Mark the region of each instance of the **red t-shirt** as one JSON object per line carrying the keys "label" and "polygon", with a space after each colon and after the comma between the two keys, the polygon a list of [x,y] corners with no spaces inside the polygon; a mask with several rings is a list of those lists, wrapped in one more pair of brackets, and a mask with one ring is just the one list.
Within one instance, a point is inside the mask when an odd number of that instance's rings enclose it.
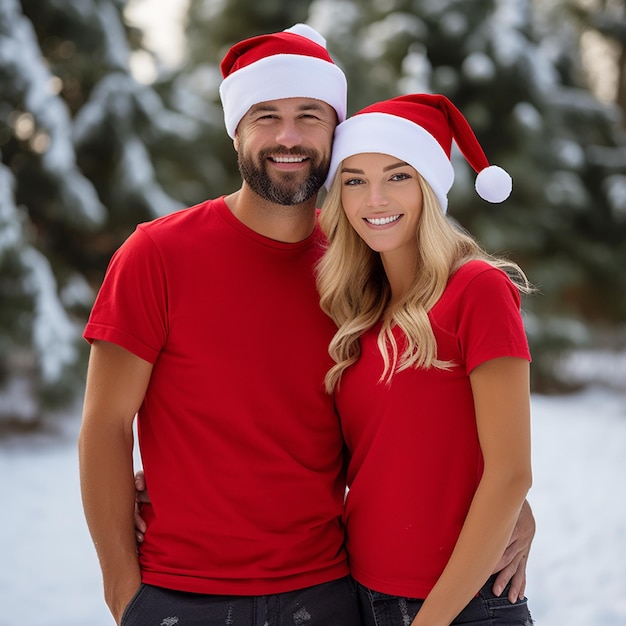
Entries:
{"label": "red t-shirt", "polygon": [[[530,359],[519,307],[520,295],[505,273],[480,261],[471,261],[452,276],[445,291],[429,315],[438,346],[438,358],[457,364],[450,370],[412,368],[394,375],[390,388],[378,381],[383,370],[383,363],[376,341],[380,326],[373,328],[361,338],[362,355],[359,361],[345,372],[336,399],[346,443],[350,453],[348,472],[349,491],[345,515],[349,561],[352,575],[361,583],[380,592],[409,597],[424,598],[430,592],[450,557],[482,473],[483,463],[477,432],[469,374],[478,365],[493,358],[506,356]],[[398,331],[395,337],[401,347],[403,336]]]}
{"label": "red t-shirt", "polygon": [[152,504],[143,510],[148,527],[139,555],[144,583],[197,593],[254,595],[283,592],[336,579],[347,574],[342,519],[345,486],[341,432],[331,398],[324,392],[323,378],[331,363],[326,349],[336,327],[320,310],[312,266],[321,253],[322,236],[318,228],[308,239],[291,245],[262,237],[235,219],[222,198],[204,203],[140,226],[114,255],[85,330],[85,339],[112,341],[155,365],[138,421],[139,442]]}

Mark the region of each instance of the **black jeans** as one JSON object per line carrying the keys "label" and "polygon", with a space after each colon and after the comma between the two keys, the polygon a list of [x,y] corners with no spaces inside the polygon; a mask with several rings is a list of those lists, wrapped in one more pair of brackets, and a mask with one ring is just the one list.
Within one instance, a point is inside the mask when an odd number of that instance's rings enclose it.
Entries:
{"label": "black jeans", "polygon": [[318,626],[361,626],[355,583],[350,577],[346,578],[299,590],[277,594],[258,596],[224,596],[197,594],[171,590],[143,584],[124,612],[121,626]]}
{"label": "black jeans", "polygon": [[[528,608],[526,598],[513,604],[507,598],[508,586],[499,598],[494,595],[492,589],[495,579],[494,574],[452,623],[453,625],[480,626],[530,626],[534,623]],[[408,626],[416,616],[424,600],[393,596],[374,591],[357,583],[357,589],[364,626]]]}

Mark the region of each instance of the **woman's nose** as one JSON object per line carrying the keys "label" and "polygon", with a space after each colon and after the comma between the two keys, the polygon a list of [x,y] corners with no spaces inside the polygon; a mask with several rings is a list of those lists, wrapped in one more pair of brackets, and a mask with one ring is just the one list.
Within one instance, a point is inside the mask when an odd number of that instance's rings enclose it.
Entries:
{"label": "woman's nose", "polygon": [[388,200],[383,190],[380,185],[370,184],[367,202],[370,207],[374,208],[388,205]]}

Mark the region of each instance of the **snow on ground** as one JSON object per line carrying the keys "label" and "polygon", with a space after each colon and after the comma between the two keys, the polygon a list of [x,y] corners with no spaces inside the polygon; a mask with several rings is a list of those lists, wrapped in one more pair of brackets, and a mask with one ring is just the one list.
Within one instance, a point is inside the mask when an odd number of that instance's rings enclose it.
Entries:
{"label": "snow on ground", "polygon": [[[566,397],[533,396],[534,485],[529,498],[535,512],[538,530],[530,558],[527,594],[536,623],[540,626],[625,626],[626,622],[626,522],[626,404],[624,395],[597,389]],[[0,542],[0,626],[114,626],[103,601],[98,563],[84,521],[80,502],[75,439],[78,425],[74,419],[60,436],[17,437],[0,442],[0,500],[2,507]]]}

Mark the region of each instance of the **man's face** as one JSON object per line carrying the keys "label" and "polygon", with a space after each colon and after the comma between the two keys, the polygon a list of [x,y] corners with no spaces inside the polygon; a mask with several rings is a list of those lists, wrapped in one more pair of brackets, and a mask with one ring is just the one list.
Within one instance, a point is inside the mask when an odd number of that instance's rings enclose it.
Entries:
{"label": "man's face", "polygon": [[326,179],[329,167],[333,133],[337,122],[336,114],[333,108],[320,100],[305,98],[287,98],[255,104],[241,120],[237,129],[235,147],[238,153],[238,164],[242,177],[254,192],[269,202],[284,205],[294,205],[302,203],[316,195]]}

